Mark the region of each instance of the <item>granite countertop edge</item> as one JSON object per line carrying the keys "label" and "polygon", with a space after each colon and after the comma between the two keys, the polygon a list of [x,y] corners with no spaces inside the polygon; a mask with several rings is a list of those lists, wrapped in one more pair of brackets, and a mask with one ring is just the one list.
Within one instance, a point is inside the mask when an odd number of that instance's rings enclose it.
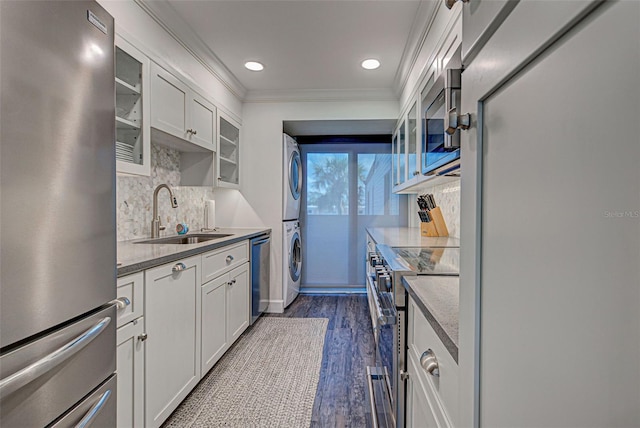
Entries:
{"label": "granite countertop edge", "polygon": [[438,319],[434,316],[425,303],[412,287],[410,283],[403,277],[402,283],[407,291],[413,299],[437,335],[456,363],[458,365],[458,345],[453,340],[448,333],[442,326]]}
{"label": "granite countertop edge", "polygon": [[[204,253],[239,242],[251,239],[264,234],[271,234],[271,228],[221,228],[212,233],[229,233],[231,236],[195,244],[137,244],[136,242],[150,239],[148,238],[143,238],[127,241],[121,241],[117,243],[118,255],[117,278],[121,277],[175,261]],[[129,250],[142,252],[147,248],[150,255],[141,257],[135,257],[129,260],[126,255]],[[152,254],[160,250],[161,254]],[[126,254],[121,257],[122,253]]]}

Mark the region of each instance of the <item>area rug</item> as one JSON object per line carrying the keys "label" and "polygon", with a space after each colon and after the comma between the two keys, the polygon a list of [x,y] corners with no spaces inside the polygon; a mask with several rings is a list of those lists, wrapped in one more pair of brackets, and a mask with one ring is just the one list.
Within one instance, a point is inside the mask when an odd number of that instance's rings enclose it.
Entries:
{"label": "area rug", "polygon": [[162,426],[167,427],[309,427],[320,373],[324,342],[328,319],[312,318],[283,318],[262,316],[221,359]]}

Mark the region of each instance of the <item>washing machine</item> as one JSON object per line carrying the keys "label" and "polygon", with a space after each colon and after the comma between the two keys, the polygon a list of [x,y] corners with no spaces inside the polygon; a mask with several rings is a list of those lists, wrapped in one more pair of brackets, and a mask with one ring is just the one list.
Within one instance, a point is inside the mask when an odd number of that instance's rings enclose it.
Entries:
{"label": "washing machine", "polygon": [[294,139],[287,134],[283,134],[283,204],[283,221],[299,219],[300,209],[301,193],[303,184],[302,171],[302,164],[298,145]]}
{"label": "washing machine", "polygon": [[295,299],[299,292],[300,286],[302,260],[301,257],[301,245],[300,226],[297,220],[283,222],[283,247],[284,251],[283,264],[283,294],[284,306],[287,307]]}

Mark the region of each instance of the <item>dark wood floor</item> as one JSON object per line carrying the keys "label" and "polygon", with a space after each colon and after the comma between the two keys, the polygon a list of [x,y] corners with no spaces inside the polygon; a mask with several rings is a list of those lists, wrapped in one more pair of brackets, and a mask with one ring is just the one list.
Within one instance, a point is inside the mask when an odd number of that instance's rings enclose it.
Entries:
{"label": "dark wood floor", "polygon": [[313,296],[301,295],[281,314],[270,314],[266,316],[273,316],[299,318],[328,318],[329,322],[324,346],[322,364],[318,388],[314,404],[311,428],[337,427],[368,427],[366,392],[366,366],[374,364],[375,348],[366,295],[345,295]]}

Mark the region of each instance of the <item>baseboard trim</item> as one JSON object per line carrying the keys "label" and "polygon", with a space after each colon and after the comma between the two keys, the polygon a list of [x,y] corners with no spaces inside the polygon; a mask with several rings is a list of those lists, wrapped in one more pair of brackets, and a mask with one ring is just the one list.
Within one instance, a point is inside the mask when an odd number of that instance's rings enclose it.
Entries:
{"label": "baseboard trim", "polygon": [[366,287],[352,288],[330,287],[306,287],[300,289],[300,294],[309,295],[337,295],[343,294],[347,295],[354,294],[366,294]]}
{"label": "baseboard trim", "polygon": [[269,300],[269,305],[266,311],[268,313],[283,313],[284,311],[284,301],[282,300]]}

